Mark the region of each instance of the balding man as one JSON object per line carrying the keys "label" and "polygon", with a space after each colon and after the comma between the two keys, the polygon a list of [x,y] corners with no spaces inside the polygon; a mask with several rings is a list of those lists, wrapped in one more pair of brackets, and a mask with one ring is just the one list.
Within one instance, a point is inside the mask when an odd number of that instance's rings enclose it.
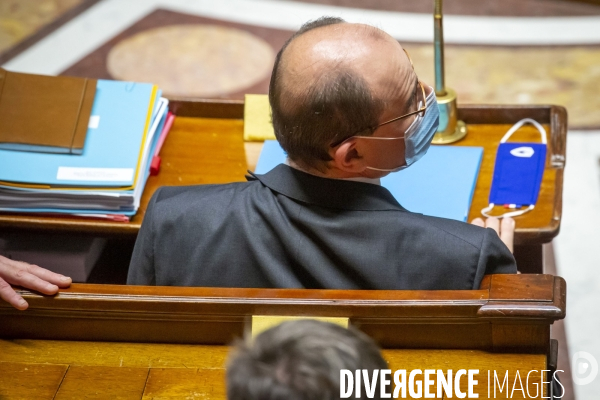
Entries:
{"label": "balding man", "polygon": [[497,219],[486,222],[491,229],[484,229],[482,219],[474,225],[412,213],[401,206],[385,188],[379,186],[379,178],[393,171],[408,167],[424,155],[438,126],[438,111],[434,91],[416,77],[409,58],[397,41],[382,31],[366,25],[350,24],[336,18],[323,18],[303,26],[283,47],[276,57],[269,94],[276,137],[288,155],[287,165],[280,165],[264,175],[252,175],[246,183],[160,188],[152,198],[136,243],[128,277],[129,284],[241,287],[372,289],[476,289],[486,273],[516,273],[515,259],[498,234],[511,246],[514,221],[507,219],[500,225]]}

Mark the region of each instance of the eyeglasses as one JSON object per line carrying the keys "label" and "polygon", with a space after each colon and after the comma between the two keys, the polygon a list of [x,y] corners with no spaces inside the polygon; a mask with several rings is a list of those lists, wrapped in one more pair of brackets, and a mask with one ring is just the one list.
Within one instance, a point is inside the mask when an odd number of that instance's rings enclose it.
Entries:
{"label": "eyeglasses", "polygon": [[[424,87],[421,81],[417,79],[417,83],[420,87],[422,95],[422,105],[419,109],[414,111],[392,119],[379,124],[372,129],[374,130],[380,127],[413,115],[419,115],[424,116],[427,108],[426,99],[426,95]],[[354,133],[353,135],[331,144],[331,148],[336,147],[344,142],[349,139],[356,136]],[[403,48],[404,51],[410,63],[414,72],[414,65],[407,51]],[[369,138],[369,136],[357,136],[360,137]],[[397,139],[395,138],[389,138],[392,139]]]}
{"label": "eyeglasses", "polygon": [[388,124],[405,118],[416,114],[421,114],[421,116],[424,116],[427,108],[426,101],[426,96],[425,91],[423,85],[419,80],[418,82],[419,87],[420,85],[422,95],[423,103],[422,101],[423,106],[417,110],[392,119],[384,122],[377,125],[377,128]]}

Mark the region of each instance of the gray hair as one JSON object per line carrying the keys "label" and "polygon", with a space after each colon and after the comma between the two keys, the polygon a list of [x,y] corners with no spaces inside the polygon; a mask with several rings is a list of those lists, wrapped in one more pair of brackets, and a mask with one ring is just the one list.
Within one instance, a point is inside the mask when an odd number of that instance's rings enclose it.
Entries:
{"label": "gray hair", "polygon": [[[229,358],[227,369],[227,394],[229,400],[313,400],[317,399],[330,400],[340,398],[340,369],[347,369],[352,371],[365,369],[371,372],[376,369],[387,369],[387,364],[374,341],[363,333],[355,329],[346,329],[333,324],[312,320],[298,320],[283,323],[260,334],[253,341],[249,340],[238,343]],[[376,396],[380,393],[377,389]]]}

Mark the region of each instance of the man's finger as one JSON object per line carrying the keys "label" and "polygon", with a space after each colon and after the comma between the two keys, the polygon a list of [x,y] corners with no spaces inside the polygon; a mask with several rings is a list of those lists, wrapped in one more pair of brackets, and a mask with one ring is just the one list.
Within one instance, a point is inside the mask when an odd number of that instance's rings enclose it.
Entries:
{"label": "man's finger", "polygon": [[28,272],[48,282],[60,287],[68,287],[72,282],[71,278],[61,275],[40,267],[32,264],[27,266]]}
{"label": "man's finger", "polygon": [[28,303],[18,294],[15,291],[7,282],[0,278],[0,299],[4,300],[10,304],[14,307],[20,310],[24,310],[28,308]]}
{"label": "man's finger", "polygon": [[500,238],[506,245],[512,253],[513,251],[515,223],[514,219],[509,217],[510,218],[503,218],[500,229]]}
{"label": "man's finger", "polygon": [[28,268],[19,268],[14,271],[12,275],[6,276],[4,277],[7,282],[11,284],[16,285],[22,286],[42,293],[50,295],[55,294],[58,290],[58,286],[51,283],[45,281],[30,273],[29,274]]}
{"label": "man's finger", "polygon": [[485,227],[485,222],[480,218],[476,218],[470,223],[472,224],[481,227]]}
{"label": "man's finger", "polygon": [[488,217],[486,221],[486,227],[489,228],[493,229],[499,236],[500,234],[500,223],[498,218],[494,217]]}

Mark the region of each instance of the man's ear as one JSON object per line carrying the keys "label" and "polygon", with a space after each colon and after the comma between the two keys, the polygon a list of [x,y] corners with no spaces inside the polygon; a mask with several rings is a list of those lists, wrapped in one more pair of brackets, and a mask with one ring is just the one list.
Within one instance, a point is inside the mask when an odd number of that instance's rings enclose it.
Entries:
{"label": "man's ear", "polygon": [[350,172],[362,172],[365,168],[363,158],[361,155],[360,149],[356,140],[355,139],[351,139],[344,142],[332,150],[330,154],[333,159],[331,162],[334,166],[343,171]]}

